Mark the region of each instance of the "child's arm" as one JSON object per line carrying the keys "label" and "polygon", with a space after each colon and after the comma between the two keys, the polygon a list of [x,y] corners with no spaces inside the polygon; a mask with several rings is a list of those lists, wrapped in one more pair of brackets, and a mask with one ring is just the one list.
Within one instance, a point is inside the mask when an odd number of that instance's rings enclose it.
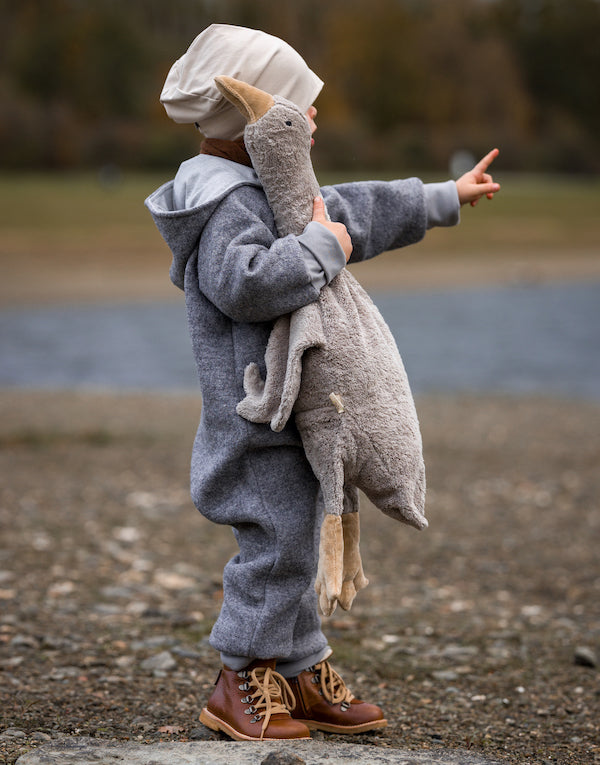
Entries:
{"label": "child's arm", "polygon": [[490,201],[493,197],[494,193],[500,191],[500,185],[494,182],[491,175],[486,172],[489,166],[499,153],[499,149],[494,149],[478,162],[473,169],[465,174],[456,181],[460,204],[463,205],[467,203],[474,207],[482,196],[486,196]]}
{"label": "child's arm", "polygon": [[[312,221],[301,235],[278,238],[273,231],[273,216],[262,190],[245,185],[229,193],[215,209],[202,232],[197,255],[186,269],[186,279],[197,280],[200,289],[210,301],[229,317],[238,322],[262,322],[272,320],[318,299],[320,290],[328,282],[344,267],[347,257],[334,230]],[[338,232],[344,230],[344,226],[339,224]]]}
{"label": "child's arm", "polygon": [[377,181],[351,183],[322,188],[331,219],[345,223],[353,248],[351,262],[366,260],[388,250],[396,249],[418,242],[432,226],[446,226],[458,223],[460,206],[469,203],[474,206],[482,196],[492,197],[500,188],[499,184],[494,183],[487,169],[499,152],[496,148],[490,152],[470,171],[456,181],[439,184],[424,184],[417,178],[387,182]]}
{"label": "child's arm", "polygon": [[[331,220],[342,222],[347,228],[353,247],[350,262],[357,262],[371,258],[385,251],[416,243],[424,237],[428,227],[428,212],[427,197],[424,184],[417,177],[404,180],[355,182],[322,187],[322,191]],[[456,187],[454,191],[456,212],[458,217],[459,203]]]}

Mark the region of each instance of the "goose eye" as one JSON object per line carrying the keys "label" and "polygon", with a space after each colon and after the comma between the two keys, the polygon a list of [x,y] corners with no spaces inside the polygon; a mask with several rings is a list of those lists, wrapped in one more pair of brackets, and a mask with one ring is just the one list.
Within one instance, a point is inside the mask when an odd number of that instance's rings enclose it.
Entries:
{"label": "goose eye", "polygon": [[290,120],[286,120],[285,123],[288,126],[292,126],[292,121]]}

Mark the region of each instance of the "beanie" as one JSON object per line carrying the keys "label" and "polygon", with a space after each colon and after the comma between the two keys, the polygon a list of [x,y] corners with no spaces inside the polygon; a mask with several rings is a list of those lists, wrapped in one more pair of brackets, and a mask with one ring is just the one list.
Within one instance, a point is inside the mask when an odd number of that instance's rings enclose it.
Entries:
{"label": "beanie", "polygon": [[160,99],[169,117],[178,123],[195,123],[205,137],[235,140],[242,135],[246,124],[240,113],[220,92],[213,81],[216,75],[224,75],[240,79],[273,95],[279,95],[293,102],[305,113],[312,104],[323,87],[323,82],[314,74],[300,55],[289,45],[278,38],[258,30],[223,24],[212,24],[196,37],[185,54],[174,63],[167,76]]}

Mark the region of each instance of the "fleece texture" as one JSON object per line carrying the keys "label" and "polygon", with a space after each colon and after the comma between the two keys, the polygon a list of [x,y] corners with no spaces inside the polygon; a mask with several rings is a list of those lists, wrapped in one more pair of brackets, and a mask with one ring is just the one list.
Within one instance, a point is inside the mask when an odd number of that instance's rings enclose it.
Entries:
{"label": "fleece texture", "polygon": [[[293,410],[307,458],[320,484],[326,514],[338,516],[358,509],[345,502],[347,486],[362,489],[375,505],[387,514],[418,529],[425,528],[425,471],[418,419],[405,370],[393,338],[381,314],[354,277],[344,268],[321,292],[318,300],[276,321],[266,352],[267,373],[264,381],[256,363],[246,369],[244,383],[246,398],[236,407],[239,414],[253,422],[270,422],[274,431],[283,429]],[[278,96],[273,98],[248,84],[224,77],[216,79],[219,88],[250,119],[244,134],[246,147],[273,211],[279,235],[299,234],[312,218],[313,199],[320,192],[310,158],[310,130],[306,118],[294,104]],[[345,580],[344,561],[360,561],[357,534],[344,538],[344,526],[326,517],[321,530],[320,561],[317,583],[322,611],[330,615],[338,602],[348,609],[352,600],[342,590]],[[356,585],[365,586],[367,579],[356,577]]]}

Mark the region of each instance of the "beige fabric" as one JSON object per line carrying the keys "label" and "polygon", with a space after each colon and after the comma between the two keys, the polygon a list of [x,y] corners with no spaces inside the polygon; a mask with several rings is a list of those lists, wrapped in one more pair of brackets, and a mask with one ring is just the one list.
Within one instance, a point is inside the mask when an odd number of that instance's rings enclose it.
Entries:
{"label": "beige fabric", "polygon": [[214,80],[216,76],[223,75],[241,79],[272,95],[279,95],[295,103],[303,113],[310,107],[323,87],[323,83],[293,48],[278,38],[260,31],[231,25],[213,24],[196,37],[185,54],[175,62],[168,73],[160,99],[169,117],[179,123],[197,123],[202,133],[211,138],[236,139],[243,134],[246,122],[243,116],[219,91]]}
{"label": "beige fabric", "polygon": [[315,585],[322,613],[327,616],[332,614],[338,601],[344,610],[349,610],[358,592],[369,584],[364,574],[360,552],[360,524],[358,512],[346,512],[342,516],[326,514],[321,528],[318,570]]}

